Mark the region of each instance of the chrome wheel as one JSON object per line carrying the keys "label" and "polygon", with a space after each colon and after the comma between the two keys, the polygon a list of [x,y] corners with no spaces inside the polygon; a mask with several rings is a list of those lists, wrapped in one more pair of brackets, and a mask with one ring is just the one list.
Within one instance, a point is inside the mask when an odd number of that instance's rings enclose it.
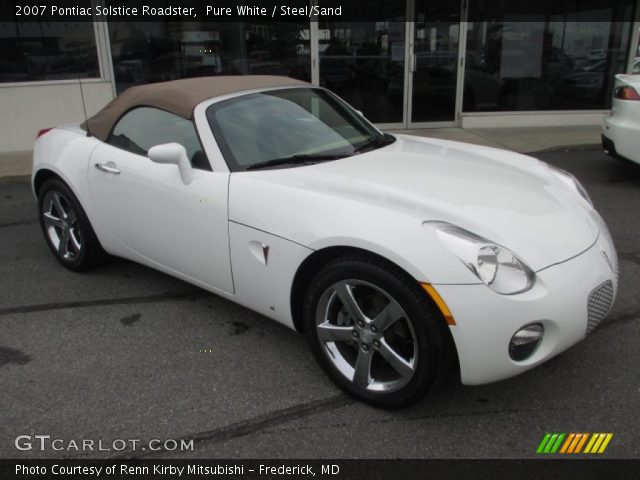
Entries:
{"label": "chrome wheel", "polygon": [[379,287],[365,281],[353,279],[346,279],[333,284],[322,293],[316,307],[316,330],[323,352],[336,369],[348,380],[361,389],[373,392],[391,392],[405,387],[413,377],[417,368],[418,347],[416,334],[408,316],[398,302],[390,295]]}
{"label": "chrome wheel", "polygon": [[42,203],[42,217],[45,231],[49,241],[60,258],[69,261],[73,261],[78,258],[83,248],[83,238],[78,223],[78,218],[68,198],[58,191],[51,190],[46,193]]}

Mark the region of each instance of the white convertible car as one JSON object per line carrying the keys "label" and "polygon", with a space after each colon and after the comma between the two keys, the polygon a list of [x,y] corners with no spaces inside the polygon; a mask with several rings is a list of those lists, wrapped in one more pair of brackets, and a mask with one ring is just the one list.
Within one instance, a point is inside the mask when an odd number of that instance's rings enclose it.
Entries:
{"label": "white convertible car", "polygon": [[553,357],[584,338],[609,312],[617,291],[617,255],[606,226],[578,181],[571,175],[532,158],[507,151],[447,141],[383,133],[331,92],[289,78],[240,76],[180,80],[130,88],[86,122],[41,131],[35,144],[33,182],[43,233],[54,255],[63,266],[79,271],[96,265],[107,253],[136,261],[204,288],[304,333],[322,369],[341,387],[362,400],[382,407],[399,407],[415,401],[457,369],[464,384],[483,384],[516,375]]}

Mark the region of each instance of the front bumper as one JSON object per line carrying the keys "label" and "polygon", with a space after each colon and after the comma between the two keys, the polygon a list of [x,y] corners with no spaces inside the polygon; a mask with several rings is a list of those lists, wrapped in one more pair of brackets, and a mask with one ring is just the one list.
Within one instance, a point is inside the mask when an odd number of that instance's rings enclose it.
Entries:
{"label": "front bumper", "polygon": [[[609,311],[617,293],[617,256],[608,231],[604,225],[595,244],[583,253],[562,263],[538,271],[535,286],[525,293],[511,296],[497,294],[485,285],[434,285],[451,311],[457,325],[450,326],[459,357],[462,384],[471,385],[486,384],[516,375],[544,362],[562,352],[584,338]],[[534,353],[524,361],[513,361],[508,354],[509,342],[516,331],[530,323],[541,323],[544,327],[544,336]],[[603,300],[597,290],[606,284],[611,293]]]}

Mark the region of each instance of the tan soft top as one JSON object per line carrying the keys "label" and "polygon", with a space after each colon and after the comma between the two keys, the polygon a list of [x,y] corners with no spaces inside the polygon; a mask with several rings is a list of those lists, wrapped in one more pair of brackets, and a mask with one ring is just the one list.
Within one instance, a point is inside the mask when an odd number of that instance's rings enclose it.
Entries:
{"label": "tan soft top", "polygon": [[102,141],[106,140],[114,125],[124,113],[137,106],[145,106],[156,107],[171,112],[184,118],[191,118],[195,106],[205,100],[224,95],[248,90],[264,88],[309,85],[308,83],[282,76],[242,76],[219,76],[183,79],[131,87],[115,98],[96,114],[83,124],[83,128],[87,129],[87,122],[90,133]]}

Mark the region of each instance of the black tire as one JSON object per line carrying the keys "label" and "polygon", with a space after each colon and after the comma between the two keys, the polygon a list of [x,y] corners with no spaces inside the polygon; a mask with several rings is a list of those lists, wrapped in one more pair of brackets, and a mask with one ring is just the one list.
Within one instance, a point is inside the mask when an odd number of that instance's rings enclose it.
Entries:
{"label": "black tire", "polygon": [[[65,267],[74,271],[83,271],[99,265],[107,255],[101,246],[89,221],[79,201],[66,184],[58,179],[53,178],[44,182],[38,194],[38,214],[41,227],[47,244],[58,261]],[[61,215],[60,208],[66,213]]]}
{"label": "black tire", "polygon": [[[453,342],[447,325],[437,307],[416,281],[403,271],[391,264],[372,256],[355,254],[338,258],[324,266],[312,280],[305,295],[303,312],[304,330],[312,352],[321,366],[337,385],[356,398],[378,407],[387,408],[400,408],[418,401],[429,391],[444,384],[449,375],[454,357]],[[373,374],[374,368],[380,367],[381,374],[385,374],[385,367],[389,372],[394,373],[391,363],[385,364],[386,360],[380,348],[391,345],[390,330],[400,328],[406,337],[413,337],[411,341],[401,336],[399,345],[409,354],[401,356],[405,361],[413,364],[413,373],[403,376],[396,372],[400,378],[384,385],[392,385],[394,381],[399,385],[389,390],[371,391],[375,381],[380,385],[387,380],[376,379]],[[370,320],[378,314],[373,306],[379,297],[381,303],[389,299],[388,307],[394,301],[406,315],[400,317],[376,337],[366,330],[374,323]],[[338,290],[345,292],[344,285],[353,293],[357,306],[372,312],[370,316],[365,315],[364,328],[357,328],[354,323],[352,330],[348,330],[353,319],[339,298]],[[358,338],[351,341],[341,339],[335,342],[320,339],[318,323],[323,325],[323,336],[327,334],[325,328],[333,328],[333,320],[324,320],[335,316],[336,326],[343,325],[349,333],[339,333],[346,337],[355,335],[353,330],[359,330]],[[364,351],[373,357],[366,368],[368,372],[365,388],[355,384],[357,362]],[[356,358],[345,370],[343,359],[347,361],[351,354]],[[348,378],[348,368],[352,368],[352,378]]]}

